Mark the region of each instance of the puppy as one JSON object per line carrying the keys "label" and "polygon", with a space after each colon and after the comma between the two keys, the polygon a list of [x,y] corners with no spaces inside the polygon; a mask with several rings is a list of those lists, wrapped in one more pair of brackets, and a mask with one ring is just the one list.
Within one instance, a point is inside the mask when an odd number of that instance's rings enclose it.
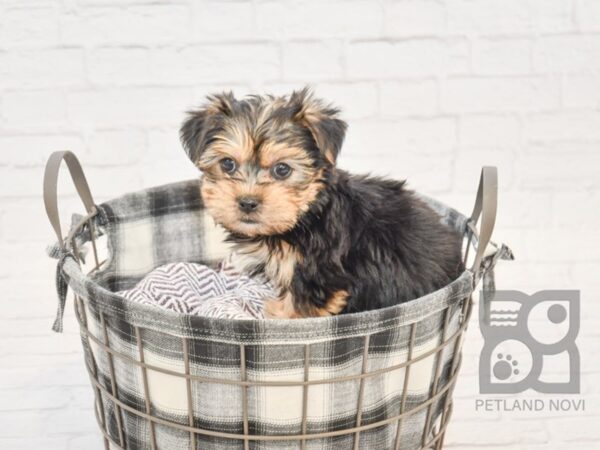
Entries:
{"label": "puppy", "polygon": [[334,315],[386,307],[420,297],[448,284],[462,272],[461,238],[440,223],[440,217],[406,188],[404,182],[372,177],[351,175],[335,166],[348,125],[339,118],[339,110],[316,99],[306,87],[286,97],[252,95],[240,101],[230,93],[211,95],[204,107],[189,113],[180,130],[182,142],[191,159],[204,174],[200,190],[205,206],[216,222],[227,229],[238,253],[245,256],[247,272],[266,275],[278,289],[278,298],[268,301],[265,306],[267,317],[292,318]]}

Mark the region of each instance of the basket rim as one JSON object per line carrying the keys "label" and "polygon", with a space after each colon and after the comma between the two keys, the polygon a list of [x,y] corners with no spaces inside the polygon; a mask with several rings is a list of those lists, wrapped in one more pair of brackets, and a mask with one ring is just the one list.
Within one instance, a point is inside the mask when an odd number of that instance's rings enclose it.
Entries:
{"label": "basket rim", "polygon": [[[287,343],[291,341],[314,342],[340,337],[360,336],[419,321],[448,307],[462,299],[471,295],[474,289],[474,274],[467,268],[459,277],[447,285],[422,297],[384,308],[327,317],[306,318],[293,320],[285,319],[240,319],[212,318],[177,312],[139,303],[125,298],[105,288],[92,277],[84,273],[75,257],[65,258],[63,269],[68,278],[69,284],[77,295],[90,302],[94,309],[142,327],[165,333],[184,337],[198,337],[197,330],[205,338],[229,342],[278,342]],[[439,214],[451,212],[458,219],[463,236],[471,232],[465,225],[467,220],[464,215],[437,200],[418,194],[425,201]],[[153,187],[121,196],[103,203],[97,206],[98,213],[93,219],[99,222],[106,222],[105,208],[113,202],[132,194],[143,193],[149,190],[166,189],[174,185],[184,186],[188,183],[198,183],[196,179]],[[194,336],[190,336],[190,329],[195,329]]]}
{"label": "basket rim", "polygon": [[384,308],[334,316],[297,319],[241,319],[213,318],[177,312],[139,303],[125,298],[114,293],[96,283],[83,273],[78,263],[72,258],[66,258],[63,270],[69,278],[69,285],[79,297],[92,303],[94,307],[106,315],[120,318],[138,326],[167,334],[183,337],[191,337],[188,332],[190,328],[203,330],[217,340],[225,342],[239,342],[242,338],[246,343],[258,334],[263,335],[256,343],[267,341],[273,343],[278,342],[287,343],[291,341],[306,342],[317,342],[325,340],[332,340],[332,329],[342,338],[380,332],[385,330],[418,322],[455,304],[472,294],[473,275],[469,270],[465,270],[458,278],[448,285],[434,292],[413,300]]}

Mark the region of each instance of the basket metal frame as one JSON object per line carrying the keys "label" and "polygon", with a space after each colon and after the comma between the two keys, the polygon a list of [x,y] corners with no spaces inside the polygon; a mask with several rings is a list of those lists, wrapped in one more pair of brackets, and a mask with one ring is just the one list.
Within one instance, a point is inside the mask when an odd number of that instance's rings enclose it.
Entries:
{"label": "basket metal frame", "polygon": [[[89,349],[92,342],[99,351],[105,352],[109,367],[109,390],[99,380],[93,352],[89,351],[89,361],[86,357],[86,367],[95,395],[95,416],[103,437],[105,449],[113,448],[126,450],[123,410],[148,422],[150,433],[150,445],[152,450],[158,450],[155,429],[157,424],[190,433],[190,449],[197,449],[197,436],[207,436],[237,440],[243,442],[244,450],[249,450],[251,441],[297,441],[302,450],[306,448],[307,442],[313,439],[353,435],[353,450],[359,450],[362,431],[396,423],[396,436],[394,440],[394,450],[401,450],[401,432],[404,419],[427,408],[426,419],[419,450],[431,449],[441,450],[453,408],[452,396],[461,364],[462,339],[470,318],[473,304],[472,295],[459,300],[459,323],[455,332],[446,336],[450,317],[448,306],[443,312],[444,319],[441,342],[437,346],[413,358],[417,322],[411,324],[407,358],[405,362],[367,372],[370,334],[363,336],[362,370],[359,374],[316,380],[309,380],[309,364],[311,344],[304,345],[304,377],[302,381],[251,381],[246,378],[245,344],[240,345],[240,370],[241,376],[239,380],[221,379],[191,374],[188,350],[191,339],[180,336],[183,353],[184,374],[149,364],[144,361],[144,350],[141,336],[144,328],[134,326],[139,360],[117,351],[110,346],[107,321],[104,314],[100,311],[101,340],[88,330],[84,299],[75,294],[75,314],[80,327],[81,336]],[[265,435],[249,433],[248,402],[248,388],[260,386],[282,386],[302,388],[302,412],[301,433],[292,435]],[[307,433],[308,392],[311,385],[347,382],[357,380],[359,384],[357,411],[355,426],[341,430],[313,433]],[[239,386],[242,390],[243,433],[239,434],[203,429],[194,426],[192,381]],[[405,370],[404,381],[399,414],[373,423],[362,424],[364,384],[365,379],[382,375],[397,370]],[[152,415],[148,383],[148,371],[155,371],[184,379],[186,386],[188,413],[188,425],[174,422]],[[118,381],[115,375],[114,362],[115,358],[137,367],[141,370],[144,393],[144,411],[139,410],[124,403],[118,396]],[[410,409],[405,410],[407,393],[412,365],[433,355],[435,359],[433,380],[427,400]],[[94,219],[98,213],[95,209],[77,223],[63,242],[81,265],[83,259],[77,247],[76,237],[82,233],[84,227],[88,226],[94,261],[94,265],[88,275],[100,270],[103,263],[99,259],[96,238],[99,234]],[[118,430],[118,440],[114,439],[109,432],[103,406],[106,401],[113,403]],[[442,353],[450,344],[454,344],[449,375],[444,384],[440,385],[442,370]],[[442,400],[443,407],[434,421],[432,406]],[[467,244],[468,249],[471,239],[471,235]],[[465,252],[465,262],[469,252]]]}
{"label": "basket metal frame", "polygon": [[[361,372],[357,374],[317,380],[309,378],[311,343],[304,344],[304,375],[302,381],[252,381],[247,378],[246,355],[247,344],[239,344],[240,364],[240,380],[229,380],[197,376],[190,373],[189,345],[193,339],[164,334],[181,340],[184,373],[175,372],[149,364],[144,359],[143,328],[134,326],[139,361],[110,347],[109,330],[111,324],[103,312],[99,311],[100,337],[90,332],[86,315],[85,299],[75,293],[74,305],[86,356],[86,366],[95,395],[95,414],[103,437],[105,449],[127,449],[124,422],[124,412],[148,422],[151,450],[157,450],[156,426],[165,426],[181,432],[189,433],[191,449],[196,449],[200,436],[230,439],[241,443],[246,450],[260,442],[296,441],[303,450],[315,439],[351,436],[354,450],[361,448],[361,433],[379,427],[397,424],[393,448],[398,450],[402,449],[402,428],[408,418],[425,410],[425,420],[418,450],[432,449],[441,450],[453,409],[452,397],[462,359],[462,344],[473,306],[472,292],[456,303],[443,309],[443,329],[439,344],[425,353],[414,357],[416,331],[420,322],[404,325],[411,327],[406,361],[380,369],[368,371],[370,333],[363,336]],[[83,273],[85,260],[77,247],[78,239],[87,231],[84,243],[90,241],[93,255],[93,267],[87,272],[88,277],[103,268],[104,262],[99,259],[97,237],[101,235],[97,226],[98,212],[81,166],[76,156],[70,150],[51,153],[44,174],[44,203],[49,220],[57,236],[61,254],[69,253],[75,257]],[[292,435],[250,434],[248,406],[248,389],[260,386],[294,386],[302,389],[302,410],[301,433]],[[241,389],[243,433],[230,433],[194,427],[192,382],[197,382],[235,385]],[[324,432],[309,433],[307,415],[310,387],[318,384],[347,382],[353,380],[358,383],[356,414],[353,427]],[[472,242],[478,243],[470,270],[474,288],[481,275],[482,259],[493,230],[496,216],[498,179],[496,167],[483,167],[473,211],[466,224],[466,245],[464,253],[465,267]],[[363,420],[364,380],[404,369],[404,379],[398,414],[366,425]],[[188,424],[175,422],[153,415],[148,378],[150,370],[180,378],[186,384]],[[57,203],[57,180],[62,161],[66,163],[78,193],[88,213],[70,231],[65,239],[62,234]],[[115,374],[115,360],[141,370],[144,393],[144,405],[138,409],[126,404],[119,396],[119,381]],[[434,358],[433,376],[427,398],[410,409],[406,409],[408,388],[413,365],[427,357]],[[98,357],[106,358],[108,368],[108,383],[101,383],[97,361]],[[443,352],[451,343],[454,347],[449,358],[449,373],[442,375]],[[106,422],[105,405],[113,406],[117,431]],[[452,311],[453,318],[458,314],[458,325],[453,324],[453,333],[448,336],[451,307]],[[55,326],[57,331],[61,329],[62,302]],[[99,353],[94,355],[92,342]]]}

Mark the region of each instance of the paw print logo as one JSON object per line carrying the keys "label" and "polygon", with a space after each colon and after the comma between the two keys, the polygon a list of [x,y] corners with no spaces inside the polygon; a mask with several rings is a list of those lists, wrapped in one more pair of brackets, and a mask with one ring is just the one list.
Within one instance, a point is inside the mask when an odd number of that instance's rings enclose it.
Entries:
{"label": "paw print logo", "polygon": [[[533,295],[528,295],[518,291],[506,291],[482,292],[480,303],[480,322],[484,343],[480,358],[480,393],[485,394],[514,394],[530,389],[543,393],[579,393],[579,353],[575,343],[579,328],[579,291],[562,290],[560,291],[541,291]],[[545,375],[554,360],[562,367],[568,366],[569,370],[568,380],[549,381]]]}
{"label": "paw print logo", "polygon": [[512,355],[509,354],[505,356],[501,353],[498,353],[497,357],[497,361],[493,367],[493,373],[495,377],[499,380],[505,380],[509,379],[513,375],[519,375],[518,362],[517,360],[512,358]]}

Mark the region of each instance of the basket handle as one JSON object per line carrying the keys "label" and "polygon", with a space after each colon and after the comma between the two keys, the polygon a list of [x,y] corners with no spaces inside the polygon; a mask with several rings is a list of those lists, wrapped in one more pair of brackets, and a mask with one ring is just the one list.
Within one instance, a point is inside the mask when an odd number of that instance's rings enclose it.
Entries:
{"label": "basket handle", "polygon": [[65,249],[65,242],[63,238],[58,210],[57,197],[57,185],[59,172],[62,161],[65,161],[69,170],[72,180],[88,214],[94,213],[96,209],[94,201],[90,191],[89,186],[80,163],[75,154],[70,151],[58,151],[51,154],[47,162],[44,175],[43,190],[43,195],[46,212],[49,220],[56,234],[61,249]]}
{"label": "basket handle", "polygon": [[495,224],[497,209],[498,177],[498,172],[496,167],[492,166],[484,166],[482,169],[475,204],[470,219],[470,221],[475,227],[481,216],[481,222],[479,228],[479,236],[477,249],[471,270],[476,276],[481,268],[480,267],[486,248],[490,241]]}
{"label": "basket handle", "polygon": [[63,318],[68,287],[68,283],[63,273],[62,267],[67,257],[72,256],[66,249],[66,239],[63,239],[57,203],[57,185],[59,172],[63,159],[66,163],[72,179],[80,198],[89,214],[95,213],[96,209],[88,184],[80,163],[75,155],[70,151],[58,151],[51,154],[46,165],[43,184],[43,195],[46,212],[49,220],[57,236],[60,249],[55,279],[58,298],[58,305],[56,315],[52,329],[57,332],[63,332]]}

